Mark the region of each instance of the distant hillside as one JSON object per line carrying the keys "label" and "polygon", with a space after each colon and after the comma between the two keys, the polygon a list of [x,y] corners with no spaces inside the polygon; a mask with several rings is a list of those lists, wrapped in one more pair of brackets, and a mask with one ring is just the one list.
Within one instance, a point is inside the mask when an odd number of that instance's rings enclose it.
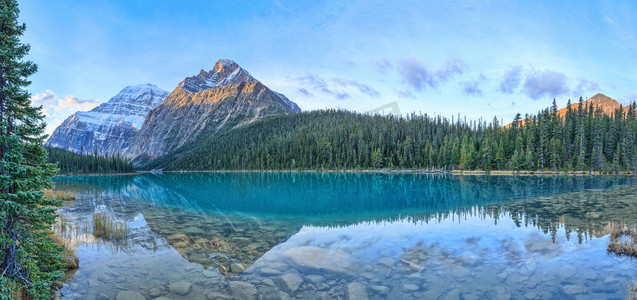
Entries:
{"label": "distant hillside", "polygon": [[[599,93],[592,97],[587,100],[582,102],[582,108],[588,111],[591,107],[594,109],[600,109],[602,113],[609,116],[613,114],[621,105],[619,102],[603,94]],[[557,115],[561,117],[564,117],[570,109],[572,111],[578,111],[580,103],[573,103],[571,105],[558,110]],[[531,119],[521,119],[518,124],[521,126],[525,126],[523,125]],[[507,127],[513,124],[511,123],[504,126]]]}

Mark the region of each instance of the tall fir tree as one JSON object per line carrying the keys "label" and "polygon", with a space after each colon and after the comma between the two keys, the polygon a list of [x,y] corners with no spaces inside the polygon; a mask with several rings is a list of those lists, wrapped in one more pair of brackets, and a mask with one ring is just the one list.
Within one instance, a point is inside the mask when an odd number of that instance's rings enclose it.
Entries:
{"label": "tall fir tree", "polygon": [[[43,146],[45,124],[42,119],[41,107],[32,107],[29,94],[25,89],[30,83],[26,78],[38,71],[34,62],[23,60],[30,50],[30,46],[21,42],[20,37],[24,32],[26,27],[18,21],[19,10],[17,0],[0,0],[0,199],[0,290],[6,291],[12,287],[26,288],[30,295],[37,299],[50,298],[51,284],[63,275],[60,255],[62,249],[53,242],[46,231],[56,219],[56,206],[60,205],[59,201],[44,199],[42,189],[50,186],[50,178],[57,171],[53,165],[46,163],[46,151]],[[0,298],[12,297],[2,293]]]}

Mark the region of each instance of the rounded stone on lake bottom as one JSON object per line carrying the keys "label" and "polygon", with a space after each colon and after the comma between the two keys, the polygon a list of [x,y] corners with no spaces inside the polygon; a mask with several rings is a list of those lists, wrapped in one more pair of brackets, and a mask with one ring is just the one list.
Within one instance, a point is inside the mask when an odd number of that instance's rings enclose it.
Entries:
{"label": "rounded stone on lake bottom", "polygon": [[120,291],[116,296],[116,300],[146,300],[146,299],[143,295],[138,292],[134,291]]}
{"label": "rounded stone on lake bottom", "polygon": [[169,291],[173,294],[184,296],[190,293],[192,286],[192,284],[187,282],[181,281],[179,282],[175,282],[170,284],[169,287]]}

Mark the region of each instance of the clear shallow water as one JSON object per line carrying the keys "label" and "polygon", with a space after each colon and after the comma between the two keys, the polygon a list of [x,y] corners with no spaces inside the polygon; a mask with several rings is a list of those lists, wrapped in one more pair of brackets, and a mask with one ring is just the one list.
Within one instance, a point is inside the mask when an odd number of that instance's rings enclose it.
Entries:
{"label": "clear shallow water", "polygon": [[538,299],[543,298],[625,299],[627,282],[637,278],[637,261],[606,253],[608,223],[637,223],[637,180],[633,177],[566,177],[434,176],[428,175],[253,173],[188,173],[179,174],[91,177],[61,177],[56,179],[57,188],[78,191],[78,202],[62,209],[61,214],[72,223],[80,224],[96,211],[104,211],[129,225],[132,235],[126,242],[114,244],[85,234],[77,237],[82,243],[76,252],[80,259],[80,270],[70,275],[58,293],[64,299],[122,298],[134,292],[145,298],[199,299],[250,298],[261,299],[300,298],[382,299],[468,299],[491,298]]}

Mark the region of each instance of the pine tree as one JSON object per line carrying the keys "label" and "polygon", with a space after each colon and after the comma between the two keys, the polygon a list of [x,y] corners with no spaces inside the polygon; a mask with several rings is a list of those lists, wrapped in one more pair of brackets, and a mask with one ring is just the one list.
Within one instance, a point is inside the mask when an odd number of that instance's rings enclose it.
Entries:
{"label": "pine tree", "polygon": [[26,78],[35,73],[38,67],[32,62],[23,60],[30,50],[29,45],[21,43],[19,38],[25,31],[25,25],[18,22],[19,10],[17,0],[0,0],[0,80],[0,221],[0,288],[4,291],[9,284],[16,284],[25,287],[35,299],[50,298],[51,284],[63,275],[60,255],[61,250],[45,232],[55,220],[56,215],[55,206],[60,206],[59,202],[44,199],[42,189],[50,184],[50,177],[56,173],[55,166],[46,163],[46,151],[42,145],[44,138],[43,132],[45,127],[40,107],[32,107],[29,94],[25,89],[30,83]]}

